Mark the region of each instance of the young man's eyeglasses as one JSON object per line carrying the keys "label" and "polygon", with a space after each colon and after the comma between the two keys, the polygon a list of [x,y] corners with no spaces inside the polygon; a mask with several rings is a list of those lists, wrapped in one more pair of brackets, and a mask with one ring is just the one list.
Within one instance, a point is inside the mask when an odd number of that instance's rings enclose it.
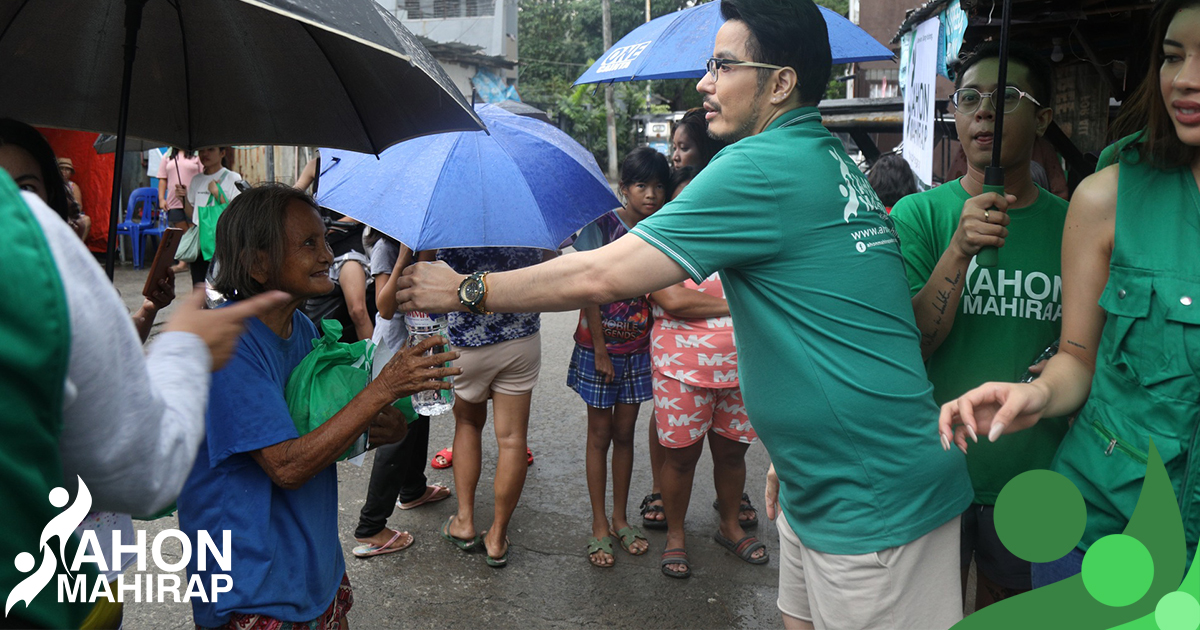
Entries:
{"label": "young man's eyeglasses", "polygon": [[718,80],[719,76],[718,72],[723,68],[727,67],[742,66],[778,70],[784,68],[784,66],[720,58],[713,57],[708,59],[706,64],[707,72],[712,76],[714,83]]}
{"label": "young man's eyeglasses", "polygon": [[[973,114],[978,110],[985,98],[992,100],[993,111],[998,110],[997,95],[999,88],[986,94],[974,88],[961,88],[952,93],[950,100],[959,112],[966,114]],[[1043,107],[1032,95],[1012,85],[1005,87],[999,103],[1005,113],[1012,113],[1020,104],[1021,99],[1027,99],[1037,107]]]}

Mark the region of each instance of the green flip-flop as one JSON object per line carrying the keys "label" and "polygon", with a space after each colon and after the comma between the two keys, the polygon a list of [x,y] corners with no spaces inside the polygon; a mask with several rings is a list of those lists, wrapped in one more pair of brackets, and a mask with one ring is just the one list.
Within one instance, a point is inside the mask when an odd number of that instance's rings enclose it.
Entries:
{"label": "green flip-flop", "polygon": [[487,532],[479,536],[480,543],[484,550],[485,554],[486,564],[491,567],[496,568],[501,568],[506,567],[511,549],[511,545],[509,540],[506,536],[505,542],[506,546],[504,554],[498,558],[493,557],[486,551],[486,544],[483,539]]}
{"label": "green flip-flop", "polygon": [[648,540],[640,529],[633,526],[628,526],[619,530],[617,534],[620,538],[620,544],[623,549],[632,555],[638,556],[648,552],[649,547],[639,552],[635,552],[631,550],[633,544],[640,539],[648,542]]}
{"label": "green flip-flop", "polygon": [[[587,554],[592,565],[598,568],[612,568],[615,564],[615,555],[613,552],[613,545],[614,539],[610,536],[605,536],[602,538],[590,538],[587,545]],[[608,554],[614,558],[614,564],[602,565],[592,561],[591,557],[598,552],[603,552]]]}
{"label": "green flip-flop", "polygon": [[464,552],[474,552],[483,542],[482,536],[477,535],[471,539],[463,539],[455,537],[449,533],[449,527],[453,521],[455,515],[451,515],[444,524],[441,532],[441,536]]}

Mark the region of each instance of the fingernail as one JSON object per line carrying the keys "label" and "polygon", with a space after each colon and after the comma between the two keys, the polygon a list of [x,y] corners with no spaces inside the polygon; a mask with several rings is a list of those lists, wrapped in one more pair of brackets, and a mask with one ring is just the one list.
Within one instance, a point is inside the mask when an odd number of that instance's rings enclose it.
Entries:
{"label": "fingernail", "polygon": [[950,450],[950,442],[945,434],[939,434],[940,436],[941,443],[945,452]]}
{"label": "fingernail", "polygon": [[1004,425],[1000,424],[994,423],[989,433],[989,441],[994,442],[999,438],[1003,431]]}
{"label": "fingernail", "polygon": [[965,455],[967,454],[967,449],[964,447],[960,445],[958,445],[959,450]]}
{"label": "fingernail", "polygon": [[977,435],[974,429],[969,425],[964,425],[965,429],[967,433],[971,438],[974,442],[978,443]]}

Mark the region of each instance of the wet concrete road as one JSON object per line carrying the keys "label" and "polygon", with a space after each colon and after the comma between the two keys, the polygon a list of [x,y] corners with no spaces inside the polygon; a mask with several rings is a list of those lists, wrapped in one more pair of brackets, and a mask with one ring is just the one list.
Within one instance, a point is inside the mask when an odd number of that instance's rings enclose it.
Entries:
{"label": "wet concrete road", "polygon": [[[717,545],[711,537],[717,526],[711,464],[707,454],[700,460],[692,502],[686,523],[693,576],[688,580],[668,579],[658,571],[666,533],[647,531],[651,550],[638,558],[616,549],[616,567],[604,570],[589,565],[584,548],[590,535],[590,512],[584,473],[585,406],[565,384],[576,313],[544,314],[542,376],[533,397],[529,440],[535,456],[510,532],[512,550],[508,567],[494,570],[485,564],[483,554],[464,554],[438,536],[440,526],[455,509],[455,498],[408,511],[396,510],[388,526],[413,532],[417,542],[408,550],[363,561],[352,556],[353,533],[370,474],[371,454],[363,468],[339,463],[339,533],[356,601],[348,619],[354,628],[752,628],[781,626],[776,597],[778,539],[776,529],[761,513],[757,534],[767,545],[772,560],[765,566],[748,565]],[[193,628],[187,603],[126,603],[125,629]],[[651,417],[651,403],[644,403],[641,410],[629,511],[633,524],[640,523],[636,508],[651,486],[645,432]],[[477,499],[477,529],[489,526],[496,445],[485,428],[483,474]],[[765,450],[758,444],[748,451],[747,493],[761,509],[762,482],[768,463]],[[145,274],[125,266],[118,269],[117,286],[133,307]],[[454,423],[449,415],[433,419],[429,455],[451,443]],[[160,530],[178,526],[174,517],[134,526],[146,530],[149,540]],[[452,470],[428,470],[429,480],[453,487]]]}

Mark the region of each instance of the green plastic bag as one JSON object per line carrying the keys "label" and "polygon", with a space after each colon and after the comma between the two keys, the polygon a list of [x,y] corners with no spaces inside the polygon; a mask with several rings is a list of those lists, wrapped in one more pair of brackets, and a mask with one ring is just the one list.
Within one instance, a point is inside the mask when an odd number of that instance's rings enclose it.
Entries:
{"label": "green plastic bag", "polygon": [[209,198],[213,203],[194,209],[198,215],[199,232],[198,237],[200,251],[204,260],[212,260],[215,253],[216,228],[220,217],[228,206],[231,200],[227,198],[221,186],[229,171],[225,171],[217,182],[218,196]]}
{"label": "green plastic bag", "polygon": [[[348,345],[338,341],[342,333],[342,325],[339,321],[326,319],[321,322],[322,336],[312,341],[313,349],[292,372],[285,387],[285,397],[291,416],[300,435],[305,435],[334,416],[370,383],[374,345],[366,339]],[[338,460],[345,460],[366,452],[367,436],[365,432]],[[408,398],[397,400],[393,405],[403,413],[407,422],[412,422],[418,418]]]}

